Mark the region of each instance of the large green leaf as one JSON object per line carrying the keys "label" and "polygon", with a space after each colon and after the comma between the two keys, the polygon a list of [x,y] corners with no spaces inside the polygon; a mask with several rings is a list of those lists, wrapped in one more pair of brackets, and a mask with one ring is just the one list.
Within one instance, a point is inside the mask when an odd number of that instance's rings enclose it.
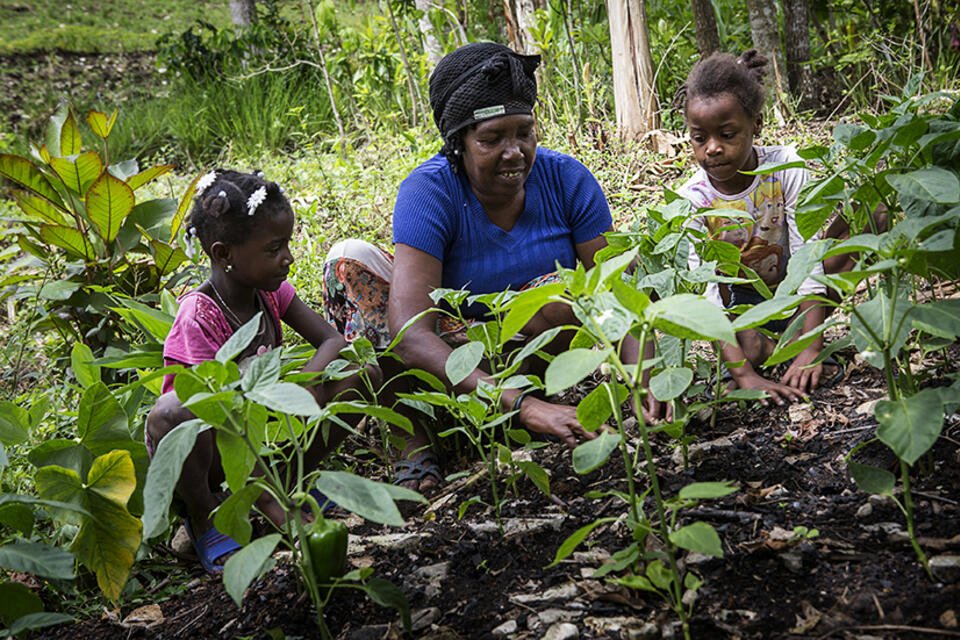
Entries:
{"label": "large green leaf", "polygon": [[480,363],[484,353],[484,344],[478,341],[471,341],[458,347],[451,352],[446,361],[445,366],[445,372],[452,386],[457,385],[472,373]]}
{"label": "large green leaf", "polygon": [[960,335],[960,300],[954,299],[945,299],[916,305],[911,314],[911,320],[914,328],[938,337],[949,339],[954,339]]}
{"label": "large green leaf", "polygon": [[220,455],[226,482],[231,491],[237,492],[245,485],[256,464],[256,455],[251,450],[243,438],[223,430],[216,430],[216,442]]}
{"label": "large green leaf", "polygon": [[877,402],[874,409],[874,414],[879,424],[876,432],[878,439],[885,443],[895,452],[897,456],[911,465],[932,446],[941,433],[944,422],[943,404],[937,389],[925,389],[916,394],[896,401],[884,400]]}
{"label": "large green leaf", "polygon": [[144,492],[143,537],[148,540],[164,532],[168,526],[168,516],[169,506],[185,460],[192,451],[203,423],[200,419],[194,419],[180,424],[163,437],[157,447],[147,473]]}
{"label": "large green leaf", "polygon": [[116,110],[109,116],[102,112],[94,110],[90,110],[86,118],[86,121],[96,135],[103,139],[108,137],[118,115],[118,110]]}
{"label": "large green leaf", "polygon": [[543,306],[549,302],[552,297],[561,295],[565,286],[561,283],[553,283],[547,285],[526,290],[518,294],[505,305],[507,312],[501,327],[500,344],[502,346],[524,327]]}
{"label": "large green leaf", "polygon": [[609,419],[614,412],[615,404],[619,404],[627,399],[627,388],[622,384],[610,382],[605,382],[599,385],[580,401],[577,407],[577,420],[587,431],[595,431]]}
{"label": "large green leaf", "polygon": [[531,461],[521,461],[515,462],[521,470],[531,481],[535,486],[548,496],[551,496],[550,485],[550,478],[548,473],[538,463]]}
{"label": "large green leaf", "polygon": [[71,351],[71,366],[77,380],[84,389],[89,388],[94,384],[101,381],[100,370],[99,366],[93,364],[94,357],[90,347],[80,342],[76,342]]}
{"label": "large green leaf", "polygon": [[89,187],[101,174],[103,170],[103,164],[98,154],[92,150],[78,156],[72,160],[65,157],[51,158],[50,165],[68,188],[76,194],[84,194]]}
{"label": "large green leaf", "polygon": [[594,371],[612,352],[611,347],[600,350],[584,349],[572,349],[559,355],[551,362],[546,371],[545,375],[546,393],[552,395],[568,388],[578,383]]}
{"label": "large green leaf", "polygon": [[871,494],[888,495],[893,495],[893,489],[896,482],[896,478],[890,471],[876,467],[853,462],[848,462],[848,468],[852,478],[859,488],[864,491]]}
{"label": "large green leaf", "polygon": [[911,328],[910,322],[904,321],[904,317],[915,305],[908,299],[905,289],[901,287],[895,307],[891,300],[882,289],[878,288],[873,298],[855,307],[850,322],[851,333],[855,345],[867,362],[878,368],[883,368],[884,364],[881,352],[883,345],[877,343],[871,334],[876,334],[882,341],[888,341],[891,353],[898,354],[909,336]]}
{"label": "large green leaf", "polygon": [[621,435],[607,432],[602,432],[597,438],[584,442],[574,449],[572,456],[574,470],[578,473],[583,474],[589,473],[605,463],[611,454],[618,446],[621,440]]}
{"label": "large green leaf", "polygon": [[37,219],[56,225],[65,225],[66,221],[62,212],[58,209],[48,200],[35,195],[31,192],[17,189],[12,189],[11,193],[22,211],[30,218]]}
{"label": "large green leaf", "polygon": [[904,174],[889,174],[885,176],[888,183],[900,194],[908,197],[939,204],[951,204],[960,202],[960,180],[955,172],[941,167],[931,166]]}
{"label": "large green leaf", "polygon": [[382,484],[348,472],[332,471],[321,471],[315,486],[327,497],[345,509],[374,522],[396,526],[403,526],[404,520],[396,506],[393,493]]}
{"label": "large green leaf", "polygon": [[650,391],[657,400],[664,401],[671,400],[681,395],[688,387],[693,379],[693,371],[685,367],[671,367],[665,369],[650,379],[649,385]]}
{"label": "large green leaf", "polygon": [[230,557],[224,565],[223,576],[224,587],[239,608],[242,603],[243,595],[250,583],[263,573],[271,568],[275,561],[270,558],[281,538],[281,534],[270,534],[254,541]]}
{"label": "large green leaf", "polygon": [[173,169],[176,165],[158,165],[149,168],[135,175],[130,177],[127,181],[128,186],[134,190],[154,179],[168,172]]}
{"label": "large green leaf", "polygon": [[105,385],[98,381],[85,390],[80,402],[77,424],[77,430],[80,437],[80,442],[92,452],[95,457],[118,448],[124,448],[132,440],[128,427],[128,418],[121,405]]}
{"label": "large green leaf", "polygon": [[42,543],[19,542],[0,546],[0,566],[6,569],[34,575],[46,578],[62,580],[72,580],[75,576],[74,563],[74,555],[68,552]]}
{"label": "large green leaf", "polygon": [[43,601],[25,585],[17,582],[2,582],[0,586],[0,621],[8,627],[18,619],[28,615],[43,612]]}
{"label": "large green leaf", "polygon": [[257,484],[251,483],[234,493],[217,508],[214,520],[214,526],[222,533],[232,538],[240,544],[245,546],[250,543],[252,532],[252,526],[250,520],[250,513],[253,505],[263,492],[263,488]]}
{"label": "large green leaf", "polygon": [[696,522],[671,532],[669,536],[671,542],[677,546],[685,549],[719,558],[723,558],[723,553],[721,541],[715,529],[710,525],[704,522]]}
{"label": "large green leaf", "polygon": [[723,311],[716,305],[699,296],[688,294],[677,294],[650,304],[644,311],[644,315],[651,320],[656,328],[671,335],[682,338],[710,340],[721,340],[735,344],[736,339],[730,322]]}
{"label": "large green leaf", "polygon": [[8,446],[24,442],[28,439],[29,417],[28,412],[12,402],[6,401],[0,402],[0,442]]}
{"label": "large green leaf", "polygon": [[140,520],[129,514],[126,505],[136,486],[136,480],[133,462],[128,451],[113,451],[97,458],[93,463],[85,490],[85,499],[94,519],[85,521],[71,548],[81,562],[96,573],[98,585],[109,599],[116,602],[126,583],[141,541],[142,527]]}
{"label": "large green leaf", "polygon": [[68,110],[67,115],[60,130],[59,151],[61,156],[70,156],[79,154],[82,148],[82,137],[72,110]]}
{"label": "large green leaf", "polygon": [[310,416],[318,416],[324,411],[317,403],[315,396],[300,385],[286,382],[277,382],[272,384],[257,387],[246,393],[246,397],[273,410],[295,415]]}
{"label": "large green leaf", "polygon": [[40,238],[48,243],[64,249],[73,257],[89,262],[95,258],[95,251],[93,246],[85,235],[80,231],[71,227],[56,225],[42,225],[39,230]]}
{"label": "large green leaf", "polygon": [[31,162],[24,158],[9,154],[0,154],[0,174],[12,181],[22,185],[36,194],[44,198],[63,211],[67,211],[59,194],[44,174]]}
{"label": "large green leaf", "polygon": [[126,183],[113,175],[108,171],[104,171],[97,180],[93,182],[86,193],[87,215],[98,228],[100,237],[108,244],[115,239],[124,220],[134,208],[135,198],[133,191]]}
{"label": "large green leaf", "polygon": [[249,321],[235,331],[228,339],[218,350],[215,357],[218,362],[225,363],[231,360],[242,352],[256,336],[260,326],[260,319],[263,312],[257,312]]}

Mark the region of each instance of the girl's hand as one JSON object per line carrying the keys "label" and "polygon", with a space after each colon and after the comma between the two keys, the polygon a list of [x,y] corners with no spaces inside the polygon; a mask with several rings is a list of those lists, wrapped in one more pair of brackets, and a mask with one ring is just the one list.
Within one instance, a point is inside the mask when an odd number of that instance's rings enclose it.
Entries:
{"label": "girl's hand", "polygon": [[648,390],[641,406],[644,421],[649,424],[654,424],[661,421],[666,422],[671,422],[673,418],[673,407],[671,403],[658,401]]}
{"label": "girl's hand", "polygon": [[[740,377],[734,376],[737,386],[742,389],[753,389],[766,392],[775,403],[779,406],[783,406],[785,400],[792,403],[801,401],[804,395],[801,390],[789,385],[769,380],[755,373],[742,374]],[[762,406],[768,407],[768,399],[760,399],[759,401]]]}
{"label": "girl's hand", "polygon": [[560,438],[568,448],[573,449],[581,442],[598,438],[598,433],[590,432],[584,429],[576,419],[576,407],[549,403],[531,396],[526,396],[521,404],[519,414],[520,421],[532,432],[554,435]]}
{"label": "girl's hand", "polygon": [[804,392],[815,390],[819,384],[823,368],[822,363],[814,366],[807,366],[816,359],[820,352],[820,348],[814,349],[809,347],[798,354],[781,379],[782,383],[796,388]]}

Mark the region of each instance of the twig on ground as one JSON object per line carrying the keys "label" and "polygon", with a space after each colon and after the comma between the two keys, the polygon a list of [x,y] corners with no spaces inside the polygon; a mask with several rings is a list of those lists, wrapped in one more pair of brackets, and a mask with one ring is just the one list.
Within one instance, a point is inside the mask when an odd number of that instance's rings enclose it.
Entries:
{"label": "twig on ground", "polygon": [[849,626],[839,627],[819,636],[818,640],[823,640],[839,632],[856,631],[907,631],[953,637],[960,637],[960,632],[931,628],[910,626],[906,625],[857,625]]}

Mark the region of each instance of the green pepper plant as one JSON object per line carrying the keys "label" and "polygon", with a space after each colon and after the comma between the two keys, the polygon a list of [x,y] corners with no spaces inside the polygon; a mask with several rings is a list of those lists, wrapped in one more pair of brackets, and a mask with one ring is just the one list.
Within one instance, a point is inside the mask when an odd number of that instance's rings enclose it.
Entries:
{"label": "green pepper plant", "polygon": [[[295,373],[305,358],[284,359],[278,348],[254,358],[243,373],[233,360],[257,334],[259,314],[230,337],[212,360],[178,371],[174,384],[179,399],[197,418],[180,424],[161,440],[148,472],[144,492],[144,539],[152,539],[168,530],[168,511],[177,477],[201,430],[214,427],[227,485],[232,493],[217,509],[214,519],[215,527],[244,546],[224,566],[223,579],[226,590],[239,605],[246,587],[274,563],[271,556],[279,544],[290,550],[304,587],[316,608],[318,626],[323,637],[332,637],[322,614],[334,586],[362,589],[376,602],[398,609],[408,630],[410,625],[409,607],[400,589],[385,579],[371,577],[372,569],[355,570],[345,574],[346,531],[344,526],[323,518],[313,488],[345,509],[375,522],[398,526],[404,524],[395,500],[425,500],[415,491],[362,478],[347,472],[305,469],[304,454],[319,438],[327,439],[331,422],[350,429],[342,414],[365,414],[411,429],[408,419],[390,409],[354,400],[335,399],[322,407],[301,384],[313,382],[313,374]],[[264,491],[270,494],[286,513],[287,525],[277,532],[252,540],[251,508]],[[321,380],[352,375],[364,376],[363,362],[350,362],[365,350],[347,348],[342,353],[344,358],[330,363]],[[315,515],[313,523],[304,523],[301,513],[305,506]]]}
{"label": "green pepper plant", "polygon": [[[898,456],[902,501],[894,496],[896,477],[889,471],[853,461],[857,448],[849,454],[848,468],[855,482],[864,491],[892,496],[903,512],[911,542],[918,558],[929,573],[926,558],[915,533],[910,467],[932,448],[944,425],[945,410],[953,411],[960,398],[958,384],[946,388],[934,378],[916,376],[911,363],[912,352],[933,353],[960,338],[960,300],[936,298],[937,282],[960,280],[960,226],[960,100],[945,94],[917,95],[919,75],[896,97],[888,97],[891,112],[879,116],[860,114],[864,125],[842,124],[834,128],[834,144],[800,150],[801,156],[821,162],[825,175],[808,183],[796,214],[799,231],[809,239],[835,211],[849,224],[851,238],[841,241],[810,241],[790,259],[786,283],[781,284],[774,297],[738,318],[735,328],[747,328],[789,311],[802,300],[792,293],[817,261],[851,253],[857,262],[851,271],[816,278],[836,294],[837,302],[821,296],[815,299],[842,311],[816,330],[798,337],[799,321],[789,326],[768,363],[783,362],[800,351],[828,327],[845,321],[850,334],[826,348],[819,359],[852,344],[867,363],[883,371],[888,398],[875,404],[876,437]],[[880,229],[873,211],[887,214],[887,230]],[[938,112],[931,107],[945,102],[950,106]]]}

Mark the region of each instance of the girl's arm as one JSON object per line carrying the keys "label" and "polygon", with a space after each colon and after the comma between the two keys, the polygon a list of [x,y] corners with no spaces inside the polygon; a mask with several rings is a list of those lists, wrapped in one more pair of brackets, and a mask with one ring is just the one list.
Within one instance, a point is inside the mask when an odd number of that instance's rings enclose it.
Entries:
{"label": "girl's arm", "polygon": [[318,313],[304,303],[295,295],[282,318],[285,323],[316,348],[315,354],[302,370],[306,372],[319,372],[324,370],[328,364],[338,357],[339,351],[347,346],[347,342],[339,332],[333,327]]}

